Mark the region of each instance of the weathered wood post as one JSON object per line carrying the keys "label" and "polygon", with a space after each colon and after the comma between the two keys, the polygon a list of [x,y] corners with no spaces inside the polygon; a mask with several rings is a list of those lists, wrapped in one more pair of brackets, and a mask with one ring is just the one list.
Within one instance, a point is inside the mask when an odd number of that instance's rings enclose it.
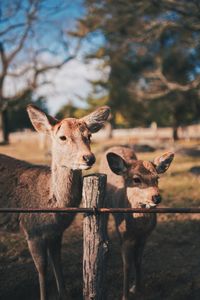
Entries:
{"label": "weathered wood post", "polygon": [[101,214],[95,213],[95,208],[104,207],[104,200],[106,185],[106,175],[102,174],[92,174],[84,177],[83,186],[83,203],[84,207],[94,208],[94,213],[85,215],[83,223],[83,294],[84,300],[106,300],[105,280],[106,274],[106,259],[108,251],[108,241],[106,240],[105,219],[105,215]]}

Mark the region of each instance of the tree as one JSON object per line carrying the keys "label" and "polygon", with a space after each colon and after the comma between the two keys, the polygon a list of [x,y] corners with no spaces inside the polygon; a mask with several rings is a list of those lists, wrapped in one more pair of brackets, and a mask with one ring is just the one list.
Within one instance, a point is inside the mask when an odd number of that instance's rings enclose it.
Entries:
{"label": "tree", "polygon": [[[100,1],[90,0],[86,0],[85,3],[87,9],[87,13],[84,18],[80,20],[77,31],[86,36],[91,37],[98,34],[104,37],[102,44],[89,55],[90,58],[99,58],[104,61],[104,65],[110,69],[108,80],[98,83],[108,90],[108,103],[114,112],[114,118],[118,111],[132,124],[146,123],[149,118],[148,110],[151,100],[160,102],[161,101],[169,101],[169,113],[173,115],[174,125],[174,137],[176,137],[177,126],[184,122],[185,114],[181,114],[180,106],[182,108],[186,105],[188,93],[195,94],[195,101],[198,101],[198,91],[200,84],[200,58],[199,54],[200,20],[198,13],[198,1],[193,0],[191,1],[131,1],[127,0],[123,1],[105,0]],[[195,111],[193,115],[196,116]]]}
{"label": "tree", "polygon": [[84,117],[84,116],[92,111],[91,108],[80,108],[73,105],[72,102],[69,102],[69,103],[65,105],[57,112],[56,117],[57,119],[70,118],[80,118]]}
{"label": "tree", "polygon": [[[78,50],[79,42],[73,47],[74,52],[70,54],[69,41],[66,34],[67,20],[65,13],[69,7],[69,2],[58,1],[54,4],[46,0],[27,0],[23,1],[19,0],[13,1],[2,1],[1,6],[1,12],[0,20],[1,24],[0,35],[0,116],[3,135],[3,142],[8,144],[9,140],[8,111],[10,105],[17,104],[19,100],[24,99],[42,85],[49,84],[49,72],[60,68],[69,61],[74,58]],[[52,34],[46,34],[48,30]]]}
{"label": "tree", "polygon": [[14,106],[10,105],[8,113],[8,119],[12,121],[8,123],[9,129],[8,127],[10,133],[11,132],[22,130],[28,128],[33,129],[32,125],[28,116],[26,109],[27,105],[32,103],[33,104],[40,108],[45,112],[48,113],[48,109],[47,107],[46,100],[44,97],[40,97],[37,99],[33,99],[32,93],[31,92],[27,97],[20,100]]}

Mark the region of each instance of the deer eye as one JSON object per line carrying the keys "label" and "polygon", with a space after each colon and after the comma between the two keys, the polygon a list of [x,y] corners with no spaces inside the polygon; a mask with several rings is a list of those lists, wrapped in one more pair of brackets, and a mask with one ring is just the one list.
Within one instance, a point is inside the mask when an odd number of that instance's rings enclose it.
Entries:
{"label": "deer eye", "polygon": [[85,143],[86,143],[90,142],[91,136],[91,134],[86,135],[88,136],[83,136],[83,139]]}
{"label": "deer eye", "polygon": [[60,136],[59,138],[61,139],[59,140],[66,141],[67,137],[66,139],[66,136]]}
{"label": "deer eye", "polygon": [[133,178],[133,182],[136,184],[141,184],[142,182],[140,178],[141,177],[135,176]]}

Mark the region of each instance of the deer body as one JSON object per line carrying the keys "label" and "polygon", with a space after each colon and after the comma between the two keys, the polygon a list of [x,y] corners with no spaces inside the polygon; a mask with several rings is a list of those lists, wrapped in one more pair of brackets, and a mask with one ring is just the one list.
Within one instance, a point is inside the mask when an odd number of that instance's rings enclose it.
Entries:
{"label": "deer body", "polygon": [[[4,155],[0,155],[1,188],[0,195],[0,207],[7,207],[38,208],[51,208],[78,207],[81,201],[82,193],[82,175],[81,170],[90,168],[96,160],[90,149],[90,138],[91,133],[98,131],[103,125],[109,114],[109,109],[105,107],[99,109],[82,119],[65,119],[60,122],[45,114],[37,108],[29,105],[28,112],[31,120],[36,130],[45,132],[51,136],[52,142],[52,163],[51,167],[33,165]],[[31,214],[12,215],[4,215],[0,223],[0,225],[11,229],[15,227],[19,224],[26,237],[30,251],[39,275],[40,291],[40,300],[47,300],[46,278],[47,260],[49,256],[54,271],[59,295],[59,299],[66,299],[66,294],[61,264],[61,245],[62,235],[64,231],[72,222],[75,214],[57,214],[53,213],[49,214],[35,214]]]}
{"label": "deer body", "polygon": [[[162,173],[166,171],[170,164],[173,158],[173,153],[168,153],[155,159],[154,162],[142,161],[138,160],[134,152],[131,148],[119,146],[108,149],[101,161],[100,168],[100,172],[107,174],[107,184],[106,203],[107,207],[120,208],[146,208],[155,207],[161,200],[158,187],[158,173]],[[132,265],[135,265],[135,283],[130,290],[132,292],[141,292],[141,271],[142,255],[146,241],[150,234],[156,226],[156,214],[148,213],[131,213],[129,214],[114,214],[116,229],[121,245],[123,265],[123,300],[129,300],[129,284]]]}

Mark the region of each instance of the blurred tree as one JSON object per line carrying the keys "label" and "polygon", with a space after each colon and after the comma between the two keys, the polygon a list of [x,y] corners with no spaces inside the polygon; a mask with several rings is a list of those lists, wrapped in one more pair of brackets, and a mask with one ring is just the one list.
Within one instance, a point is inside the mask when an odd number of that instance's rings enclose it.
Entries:
{"label": "blurred tree", "polygon": [[13,108],[13,102],[17,103],[18,100],[25,99],[40,86],[45,84],[49,84],[49,71],[59,69],[69,61],[75,57],[79,47],[79,41],[73,46],[74,53],[70,55],[69,42],[66,34],[67,18],[63,16],[63,12],[69,8],[70,1],[58,1],[36,0],[17,0],[13,1],[1,1],[0,18],[0,118],[3,135],[3,143],[9,143],[9,129],[8,112],[10,104]]}
{"label": "blurred tree", "polygon": [[12,132],[29,128],[33,129],[33,127],[28,116],[26,109],[27,105],[31,103],[35,105],[40,108],[47,113],[48,113],[48,111],[46,103],[46,99],[44,97],[40,97],[34,101],[33,98],[31,91],[29,95],[27,93],[27,97],[22,99],[15,104],[16,105],[10,106],[8,113],[8,117],[10,121],[8,125],[9,127],[9,132]]}
{"label": "blurred tree", "polygon": [[83,108],[79,108],[73,105],[72,102],[69,102],[69,103],[65,105],[57,112],[56,117],[57,119],[70,118],[80,118],[87,114],[87,112],[90,110]]}
{"label": "blurred tree", "polygon": [[[182,124],[194,120],[197,116],[196,110],[199,106],[200,66],[200,55],[199,46],[200,32],[199,1],[194,0],[188,1],[182,0],[150,1],[144,0],[134,1],[126,0],[122,1],[106,0],[84,0],[87,11],[85,17],[80,20],[75,35],[94,39],[102,35],[102,43],[86,57],[89,58],[97,58],[103,61],[104,66],[109,69],[109,74],[107,79],[95,83],[108,91],[108,103],[111,107],[115,121],[117,114],[121,114],[130,126],[147,124],[150,119],[150,112],[153,107],[159,107],[160,115],[153,114],[157,122],[163,114],[166,124],[174,127],[173,137],[177,139],[177,127]],[[190,119],[185,112],[191,104]],[[153,105],[150,100],[157,101]],[[170,115],[166,118],[166,112]],[[165,103],[162,110],[162,103]],[[194,99],[190,95],[195,95]]]}
{"label": "blurred tree", "polygon": [[73,117],[71,118],[75,117],[75,113],[77,109],[72,103],[69,103],[65,105],[61,107],[61,108],[57,113],[55,117],[58,119],[64,119],[62,118]]}

